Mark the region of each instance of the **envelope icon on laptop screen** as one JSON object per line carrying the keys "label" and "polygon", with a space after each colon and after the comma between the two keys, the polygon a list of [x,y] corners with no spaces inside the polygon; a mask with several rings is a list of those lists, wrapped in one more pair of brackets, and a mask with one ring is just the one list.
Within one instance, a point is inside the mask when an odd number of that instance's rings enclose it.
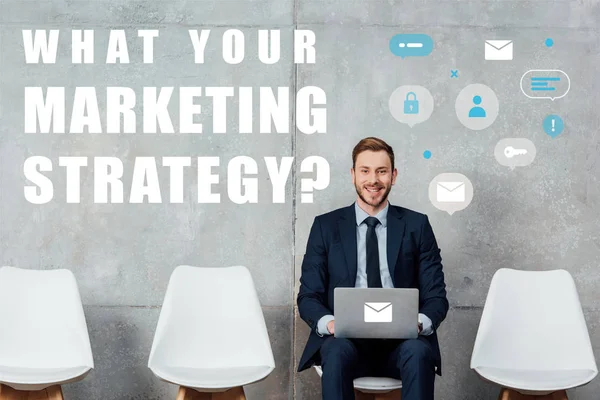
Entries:
{"label": "envelope icon on laptop screen", "polygon": [[392,322],[392,302],[364,302],[364,322]]}
{"label": "envelope icon on laptop screen", "polygon": [[513,60],[513,40],[485,40],[485,60]]}
{"label": "envelope icon on laptop screen", "polygon": [[437,202],[463,202],[466,200],[465,191],[465,182],[437,182]]}

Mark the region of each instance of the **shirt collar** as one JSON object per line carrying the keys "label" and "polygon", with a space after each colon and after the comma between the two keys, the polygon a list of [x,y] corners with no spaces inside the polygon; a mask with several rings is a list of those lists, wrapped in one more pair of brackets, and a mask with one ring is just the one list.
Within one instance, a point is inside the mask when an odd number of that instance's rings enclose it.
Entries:
{"label": "shirt collar", "polygon": [[[358,204],[358,202],[355,202],[356,223],[358,227],[363,223],[366,218],[370,216],[367,212],[362,209]],[[380,221],[381,225],[385,228],[387,224],[387,217],[389,206],[389,202],[387,200],[385,208],[380,211],[379,213],[374,216]]]}

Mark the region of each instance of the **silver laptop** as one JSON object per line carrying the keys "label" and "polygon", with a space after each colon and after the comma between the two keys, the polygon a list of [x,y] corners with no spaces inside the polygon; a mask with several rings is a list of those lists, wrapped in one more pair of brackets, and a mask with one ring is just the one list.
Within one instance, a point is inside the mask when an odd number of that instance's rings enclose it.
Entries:
{"label": "silver laptop", "polygon": [[362,338],[409,339],[418,337],[418,311],[419,293],[418,289],[378,288],[334,288],[335,327],[334,336],[342,338]]}

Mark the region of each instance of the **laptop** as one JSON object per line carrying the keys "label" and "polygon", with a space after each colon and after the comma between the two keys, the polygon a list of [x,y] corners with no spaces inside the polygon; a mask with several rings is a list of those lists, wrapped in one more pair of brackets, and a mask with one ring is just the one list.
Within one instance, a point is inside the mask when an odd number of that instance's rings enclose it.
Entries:
{"label": "laptop", "polygon": [[392,339],[410,339],[418,337],[418,316],[419,290],[412,288],[351,288],[341,287],[334,289],[335,328],[334,336],[339,338]]}

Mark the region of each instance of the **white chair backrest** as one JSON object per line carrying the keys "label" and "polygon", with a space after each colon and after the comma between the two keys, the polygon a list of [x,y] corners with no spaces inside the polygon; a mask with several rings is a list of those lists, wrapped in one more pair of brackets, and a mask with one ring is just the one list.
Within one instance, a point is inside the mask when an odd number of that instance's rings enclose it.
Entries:
{"label": "white chair backrest", "polygon": [[57,368],[94,367],[91,347],[85,317],[77,284],[73,273],[67,269],[45,270],[31,270],[6,266],[0,268],[0,361],[3,366],[18,368]]}
{"label": "white chair backrest", "polygon": [[273,368],[275,364],[264,318],[258,296],[249,270],[243,266],[237,266],[217,268],[203,268],[184,265],[176,268],[170,279],[159,319],[148,363],[150,369],[155,365],[173,365],[192,368],[224,368],[258,366],[267,366]]}
{"label": "white chair backrest", "polygon": [[478,330],[471,361],[471,368],[486,367],[517,370],[589,370],[591,380],[597,373],[597,368],[587,328],[575,284],[570,274],[564,270],[538,271],[525,271],[502,268],[495,273],[491,283]]}

